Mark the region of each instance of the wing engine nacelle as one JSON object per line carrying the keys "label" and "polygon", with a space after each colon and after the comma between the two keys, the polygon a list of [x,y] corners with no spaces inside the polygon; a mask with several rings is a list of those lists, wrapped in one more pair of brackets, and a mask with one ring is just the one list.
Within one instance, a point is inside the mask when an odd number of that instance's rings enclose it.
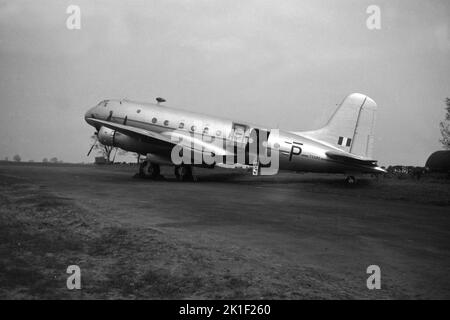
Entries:
{"label": "wing engine nacelle", "polygon": [[115,146],[114,142],[115,138],[115,135],[116,131],[102,126],[97,133],[98,141],[104,145],[109,146]]}
{"label": "wing engine nacelle", "polygon": [[126,151],[135,152],[141,154],[145,154],[153,152],[158,151],[158,146],[149,144],[148,142],[141,141],[140,139],[122,133],[116,130],[112,129],[102,126],[98,131],[97,135],[98,137],[98,141],[104,145],[115,147],[122,149]]}
{"label": "wing engine nacelle", "polygon": [[98,137],[98,141],[104,145],[120,148],[124,150],[137,152],[142,151],[146,151],[146,145],[138,140],[134,138],[117,131],[117,130],[112,129],[102,126],[99,130],[97,135]]}

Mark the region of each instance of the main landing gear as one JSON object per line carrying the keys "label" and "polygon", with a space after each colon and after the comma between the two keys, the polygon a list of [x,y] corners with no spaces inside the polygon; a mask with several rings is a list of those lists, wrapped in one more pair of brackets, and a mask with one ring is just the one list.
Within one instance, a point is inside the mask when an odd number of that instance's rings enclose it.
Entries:
{"label": "main landing gear", "polygon": [[187,165],[183,164],[181,165],[175,166],[174,172],[176,177],[178,181],[196,181],[196,180],[193,175],[192,165]]}
{"label": "main landing gear", "polygon": [[[145,159],[140,165],[139,172],[134,176],[140,178],[147,178],[157,180],[165,178],[160,174],[160,165],[151,162]],[[190,165],[183,164],[175,166],[174,172],[177,180],[180,181],[197,181],[193,174],[193,167]]]}
{"label": "main landing gear", "polygon": [[142,178],[147,178],[158,179],[163,178],[160,174],[160,166],[147,160],[145,160],[140,164],[138,176]]}

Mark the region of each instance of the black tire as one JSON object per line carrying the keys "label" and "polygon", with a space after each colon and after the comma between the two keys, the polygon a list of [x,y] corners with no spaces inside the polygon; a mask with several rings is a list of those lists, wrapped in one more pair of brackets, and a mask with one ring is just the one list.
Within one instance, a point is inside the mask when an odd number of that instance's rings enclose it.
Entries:
{"label": "black tire", "polygon": [[145,172],[146,170],[145,169],[148,164],[148,162],[147,161],[143,161],[140,165],[139,170],[139,177],[144,178],[146,177],[146,172]]}
{"label": "black tire", "polygon": [[148,167],[147,171],[151,178],[156,178],[160,176],[160,166],[157,164],[150,164]]}
{"label": "black tire", "polygon": [[187,166],[183,167],[185,168],[185,174],[183,178],[183,181],[193,181],[192,168],[191,166]]}
{"label": "black tire", "polygon": [[193,179],[192,171],[192,167],[188,165],[181,165],[175,167],[175,175],[178,181],[192,181]]}
{"label": "black tire", "polygon": [[178,172],[179,166],[175,166],[174,170],[174,174],[175,174],[177,180],[179,181],[181,180],[179,170]]}

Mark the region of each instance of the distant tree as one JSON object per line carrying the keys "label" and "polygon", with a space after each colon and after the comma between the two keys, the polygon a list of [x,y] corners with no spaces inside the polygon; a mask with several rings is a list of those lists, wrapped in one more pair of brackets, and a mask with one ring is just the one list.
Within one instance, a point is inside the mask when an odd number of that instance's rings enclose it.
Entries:
{"label": "distant tree", "polygon": [[43,158],[42,162],[44,163],[48,163],[49,162],[47,158]]}
{"label": "distant tree", "polygon": [[100,154],[105,158],[107,163],[110,163],[111,154],[114,148],[115,147],[109,146],[107,146],[99,142],[96,135],[92,135],[91,138],[95,144],[94,146],[94,150],[96,150],[98,154]]}
{"label": "distant tree", "polygon": [[440,129],[442,137],[440,140],[442,144],[444,149],[450,149],[450,98],[446,98],[446,115],[444,121],[440,122]]}
{"label": "distant tree", "polygon": [[58,161],[57,157],[52,157],[50,160],[51,163],[58,163]]}
{"label": "distant tree", "polygon": [[17,162],[20,162],[21,160],[21,159],[20,155],[16,154],[15,156],[14,154],[13,160]]}

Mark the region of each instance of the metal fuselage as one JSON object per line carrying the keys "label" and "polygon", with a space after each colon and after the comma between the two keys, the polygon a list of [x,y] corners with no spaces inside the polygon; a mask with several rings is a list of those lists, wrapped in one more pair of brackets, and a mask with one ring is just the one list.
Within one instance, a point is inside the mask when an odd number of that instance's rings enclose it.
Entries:
{"label": "metal fuselage", "polygon": [[279,151],[279,170],[338,173],[352,174],[357,173],[379,173],[383,171],[376,166],[367,166],[357,163],[350,163],[331,158],[325,153],[331,150],[344,154],[346,153],[326,143],[308,138],[300,134],[282,130],[278,130],[276,135],[270,134],[270,129],[263,126],[259,126],[186,111],[157,104],[136,102],[125,100],[105,100],[87,111],[85,115],[85,120],[97,129],[100,142],[104,144],[120,148],[128,151],[150,156],[153,161],[163,164],[172,164],[170,156],[172,147],[166,143],[155,140],[151,141],[123,133],[101,125],[92,119],[96,119],[113,124],[120,124],[149,131],[160,134],[178,130],[194,133],[199,133],[211,139],[221,140],[225,143],[234,142],[243,145],[247,143],[252,130],[262,130],[269,133],[268,141],[268,148],[276,147]]}

